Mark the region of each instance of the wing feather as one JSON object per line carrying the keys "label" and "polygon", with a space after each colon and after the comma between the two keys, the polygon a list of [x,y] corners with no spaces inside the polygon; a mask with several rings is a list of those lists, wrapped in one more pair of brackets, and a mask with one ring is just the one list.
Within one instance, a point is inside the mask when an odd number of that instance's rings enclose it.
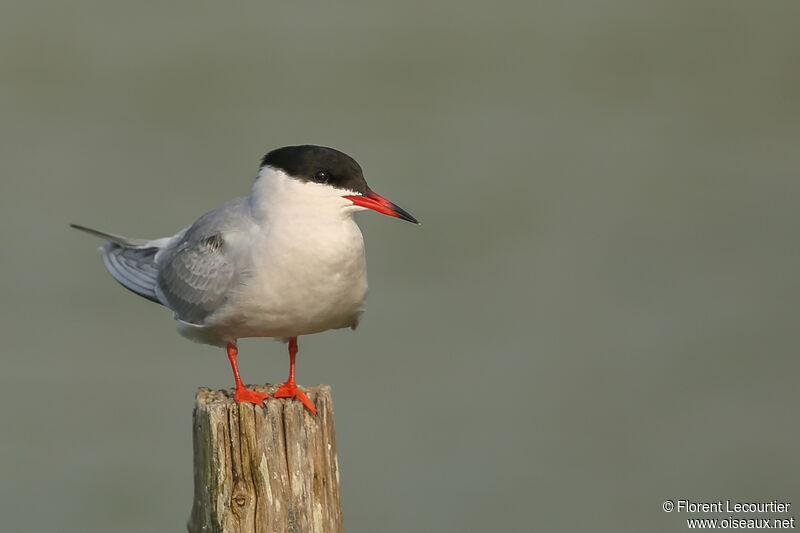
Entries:
{"label": "wing feather", "polygon": [[158,298],[155,290],[157,275],[155,259],[162,241],[149,241],[141,239],[133,239],[101,231],[75,224],[69,224],[74,228],[109,241],[102,249],[102,258],[107,269],[114,278],[126,288],[137,294],[157,303],[161,303]]}
{"label": "wing feather", "polygon": [[103,249],[103,259],[106,267],[119,282],[131,290],[151,300],[158,301],[155,294],[155,285],[157,277],[157,271],[154,264],[154,257],[159,248],[149,248],[135,249],[125,248],[113,243],[107,243]]}
{"label": "wing feather", "polygon": [[238,198],[223,205],[200,218],[186,232],[158,254],[157,259],[158,274],[156,291],[159,299],[175,312],[176,318],[189,323],[201,325],[208,316],[224,304],[232,288],[236,285],[239,259],[226,236],[251,224],[249,204],[246,198]]}

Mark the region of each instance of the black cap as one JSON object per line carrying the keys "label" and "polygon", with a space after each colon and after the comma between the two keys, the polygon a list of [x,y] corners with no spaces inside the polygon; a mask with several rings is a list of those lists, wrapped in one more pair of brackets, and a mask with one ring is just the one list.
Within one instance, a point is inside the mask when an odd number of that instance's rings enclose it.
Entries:
{"label": "black cap", "polygon": [[274,150],[264,156],[261,163],[261,167],[267,166],[281,170],[293,178],[304,181],[328,184],[339,189],[365,194],[369,189],[363,175],[360,165],[350,156],[340,151],[327,147],[312,145],[285,146]]}

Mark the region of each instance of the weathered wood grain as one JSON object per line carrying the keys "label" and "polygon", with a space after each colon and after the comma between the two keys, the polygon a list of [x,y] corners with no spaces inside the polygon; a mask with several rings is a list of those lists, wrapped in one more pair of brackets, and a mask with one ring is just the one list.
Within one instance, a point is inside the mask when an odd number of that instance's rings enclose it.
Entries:
{"label": "weathered wood grain", "polygon": [[[233,400],[233,390],[221,391],[200,388],[197,393],[193,417],[194,477],[194,502],[188,525],[189,532],[268,533],[339,533],[343,531],[333,404],[330,386],[320,385],[305,390],[316,406],[319,415],[311,415],[299,401],[269,398],[264,407],[247,404],[236,404]],[[273,394],[277,386],[251,388]]]}

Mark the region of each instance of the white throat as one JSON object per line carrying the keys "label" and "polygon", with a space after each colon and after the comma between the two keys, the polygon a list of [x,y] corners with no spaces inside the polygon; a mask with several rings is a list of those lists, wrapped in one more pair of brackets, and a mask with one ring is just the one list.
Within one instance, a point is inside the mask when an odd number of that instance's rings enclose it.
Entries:
{"label": "white throat", "polygon": [[253,188],[251,202],[253,213],[257,218],[277,224],[281,219],[290,220],[307,225],[326,221],[351,219],[355,212],[364,209],[353,204],[351,200],[342,196],[348,194],[355,195],[360,193],[340,190],[328,185],[295,179],[281,170],[266,166],[261,169]]}
{"label": "white throat", "polygon": [[235,320],[242,316],[253,317],[253,321],[237,325],[237,336],[257,336],[288,337],[344,327],[355,327],[362,312],[367,286],[363,237],[351,214],[359,208],[341,195],[347,193],[326,185],[293,179],[282,171],[265,166],[254,186],[251,201],[252,212],[258,223],[258,234],[249,244],[250,264],[248,268],[252,273],[237,304]]}

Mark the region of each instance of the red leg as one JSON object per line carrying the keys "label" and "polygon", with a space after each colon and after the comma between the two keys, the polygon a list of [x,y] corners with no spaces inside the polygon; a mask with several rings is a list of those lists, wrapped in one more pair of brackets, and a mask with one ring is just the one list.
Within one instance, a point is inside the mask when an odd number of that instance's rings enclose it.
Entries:
{"label": "red leg", "polygon": [[239,372],[237,361],[238,349],[234,343],[228,343],[227,348],[228,357],[230,361],[233,370],[236,386],[236,390],[234,398],[237,403],[248,402],[257,405],[261,405],[269,396],[269,394],[255,391],[246,388],[241,379]]}
{"label": "red leg", "polygon": [[315,415],[318,414],[313,403],[306,394],[297,387],[295,380],[295,367],[296,355],[298,350],[297,343],[297,337],[292,337],[289,341],[290,367],[289,379],[274,394],[274,398],[293,398],[295,397],[303,403],[305,407]]}

